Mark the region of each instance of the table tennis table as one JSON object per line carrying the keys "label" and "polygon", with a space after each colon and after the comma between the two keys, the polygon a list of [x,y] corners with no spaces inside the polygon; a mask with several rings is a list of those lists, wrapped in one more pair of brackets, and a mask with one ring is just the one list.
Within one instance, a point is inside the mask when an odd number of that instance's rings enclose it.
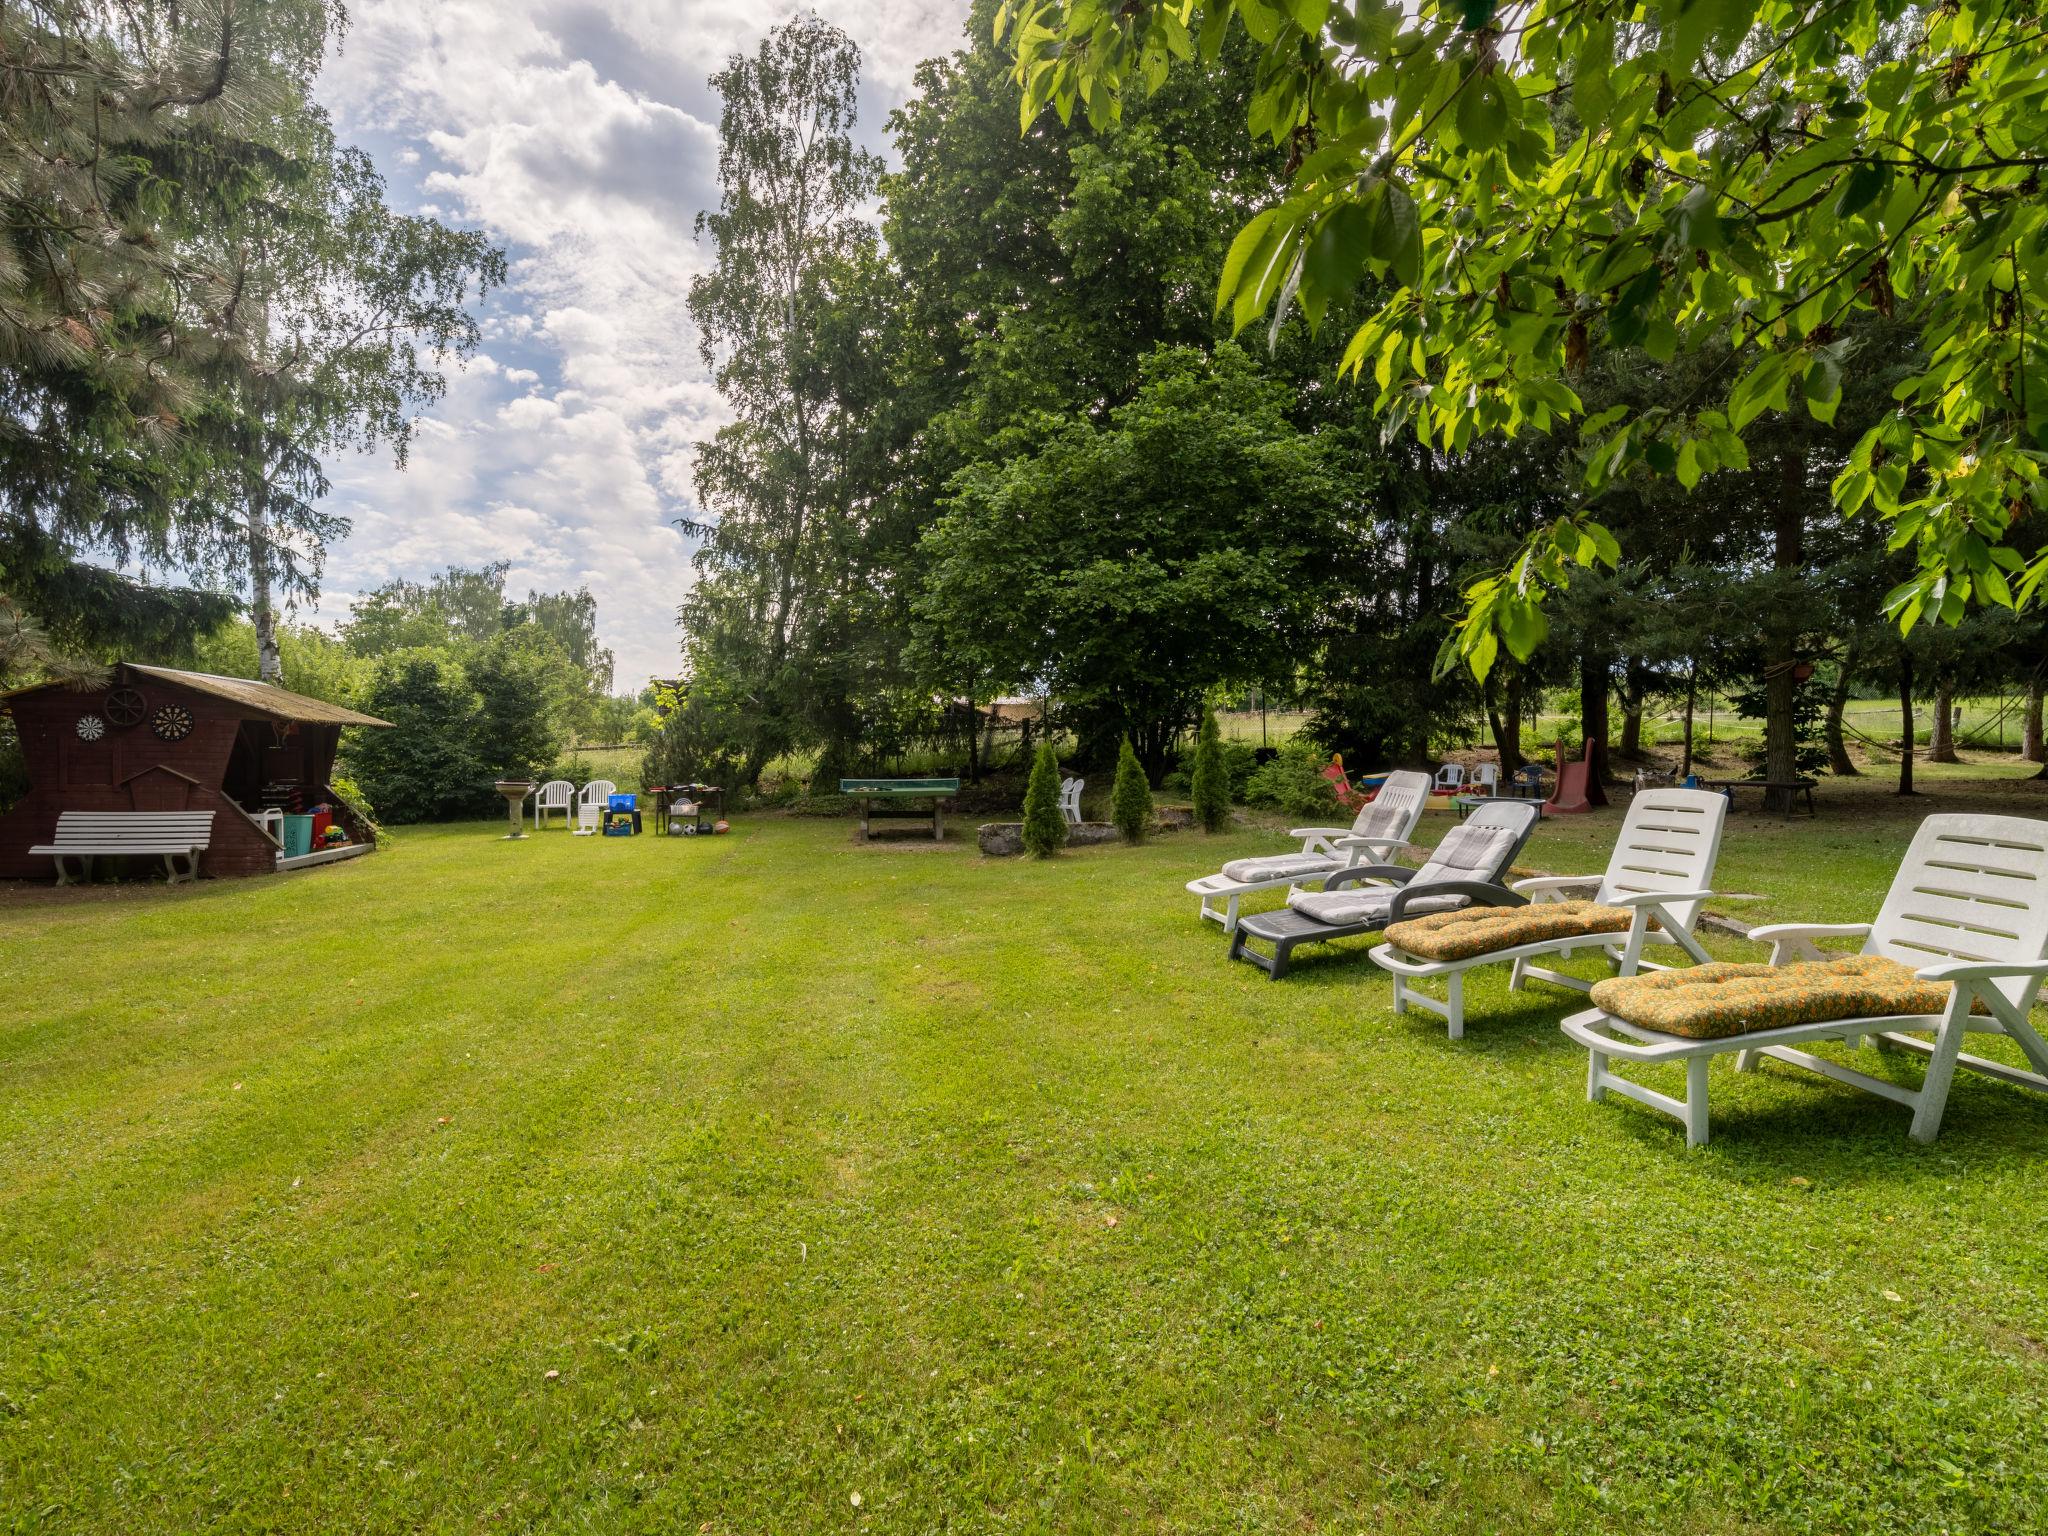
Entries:
{"label": "table tennis table", "polygon": [[848,778],[839,780],[839,793],[857,798],[860,810],[862,840],[871,839],[871,819],[930,819],[934,841],[943,841],[943,808],[959,791],[958,777],[929,777],[925,778]]}

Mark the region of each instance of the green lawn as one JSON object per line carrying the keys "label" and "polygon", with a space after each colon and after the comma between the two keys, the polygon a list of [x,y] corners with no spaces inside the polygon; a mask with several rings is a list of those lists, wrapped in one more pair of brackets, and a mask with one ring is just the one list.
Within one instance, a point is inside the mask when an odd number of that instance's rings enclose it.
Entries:
{"label": "green lawn", "polygon": [[[376,857],[296,877],[178,889],[0,890],[0,1530],[29,1531],[1969,1531],[2040,1529],[2048,1502],[2047,1102],[1981,1079],[1959,1080],[1937,1145],[1909,1144],[1904,1110],[1786,1070],[1716,1075],[1715,1143],[1687,1154],[1677,1125],[1631,1105],[1583,1102],[1584,1059],[1554,1029],[1572,999],[1475,984],[1467,1040],[1389,1011],[1387,981],[1367,964],[1309,962],[1281,985],[1234,965],[1180,882],[1274,841],[1263,831],[985,863],[965,844],[858,847],[843,823],[747,817],[722,841],[497,840],[485,825],[402,832]],[[1868,917],[1918,814],[1964,803],[2048,812],[2048,787],[1949,775],[1904,812],[1874,787],[1826,786],[1818,823],[1733,818],[1718,886],[1765,895],[1744,916]],[[1616,814],[1545,825],[1527,863],[1566,872],[1603,863]]]}

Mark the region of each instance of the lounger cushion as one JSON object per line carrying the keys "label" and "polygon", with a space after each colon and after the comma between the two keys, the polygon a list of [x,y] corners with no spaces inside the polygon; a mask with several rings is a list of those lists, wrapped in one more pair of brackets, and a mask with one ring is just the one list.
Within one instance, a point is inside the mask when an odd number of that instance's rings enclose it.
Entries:
{"label": "lounger cushion", "polygon": [[1940,1014],[1950,1005],[1951,985],[1919,980],[1912,968],[1882,956],[1855,956],[1783,965],[1713,963],[1686,969],[1599,981],[1591,990],[1594,1004],[1612,1016],[1637,1026],[1688,1039],[1717,1039],[1784,1027],[1854,1019]]}
{"label": "lounger cushion", "polygon": [[[1413,891],[1440,882],[1498,879],[1517,839],[1511,829],[1467,823],[1452,829],[1407,884],[1406,889]],[[1331,925],[1383,924],[1397,891],[1383,887],[1351,887],[1332,892],[1291,892],[1287,903],[1292,908]],[[1464,895],[1436,897],[1412,896],[1405,910],[1420,913],[1447,912],[1468,904]]]}
{"label": "lounger cushion", "polygon": [[[1367,925],[1374,928],[1383,926],[1399,888],[1355,886],[1332,892],[1291,892],[1288,899],[1288,906],[1321,922],[1335,926]],[[1417,898],[1411,901],[1408,910],[1429,912],[1451,910],[1466,903],[1463,896],[1445,896],[1433,898]]]}
{"label": "lounger cushion", "polygon": [[1222,875],[1231,880],[1246,883],[1323,876],[1343,866],[1339,860],[1325,855],[1296,853],[1273,855],[1231,861],[1222,868]]}
{"label": "lounger cushion", "polygon": [[1400,951],[1422,959],[1440,961],[1464,960],[1527,944],[1599,934],[1627,932],[1632,921],[1629,910],[1580,900],[1537,904],[1512,908],[1478,908],[1401,921],[1386,929],[1386,940]]}

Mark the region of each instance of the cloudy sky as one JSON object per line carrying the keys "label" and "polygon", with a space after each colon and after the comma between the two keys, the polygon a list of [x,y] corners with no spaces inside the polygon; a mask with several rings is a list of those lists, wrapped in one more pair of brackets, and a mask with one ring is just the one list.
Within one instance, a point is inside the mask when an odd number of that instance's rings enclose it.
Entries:
{"label": "cloudy sky", "polygon": [[[672,521],[691,507],[690,449],[724,419],[684,307],[688,281],[709,262],[691,233],[696,212],[715,201],[717,101],[706,85],[710,72],[800,7],[792,0],[355,0],[352,29],[321,82],[344,137],[372,153],[398,206],[487,231],[510,255],[512,281],[488,305],[485,348],[422,427],[407,472],[377,458],[332,465],[335,507],[353,520],[353,534],[331,552],[319,622],[343,618],[351,597],[395,576],[419,577],[447,565],[509,560],[511,590],[592,588],[622,691],[676,670],[675,608],[690,578],[689,550]],[[959,46],[968,0],[816,0],[809,6],[853,35],[865,55],[860,137],[881,150],[885,114],[908,94],[918,60]]]}

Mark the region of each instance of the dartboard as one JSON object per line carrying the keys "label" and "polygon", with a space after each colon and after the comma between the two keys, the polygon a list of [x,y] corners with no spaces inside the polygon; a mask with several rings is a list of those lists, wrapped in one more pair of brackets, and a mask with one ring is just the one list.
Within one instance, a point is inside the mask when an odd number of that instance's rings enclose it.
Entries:
{"label": "dartboard", "polygon": [[167,742],[174,742],[184,739],[193,729],[194,722],[190,713],[181,706],[167,705],[158,709],[152,718],[152,728],[156,736]]}
{"label": "dartboard", "polygon": [[117,727],[131,727],[140,723],[146,714],[146,703],[140,691],[129,687],[121,687],[110,692],[105,701],[104,707],[107,720]]}
{"label": "dartboard", "polygon": [[98,715],[87,714],[80,716],[76,724],[76,730],[79,737],[88,742],[97,741],[104,735],[106,728],[105,722]]}

